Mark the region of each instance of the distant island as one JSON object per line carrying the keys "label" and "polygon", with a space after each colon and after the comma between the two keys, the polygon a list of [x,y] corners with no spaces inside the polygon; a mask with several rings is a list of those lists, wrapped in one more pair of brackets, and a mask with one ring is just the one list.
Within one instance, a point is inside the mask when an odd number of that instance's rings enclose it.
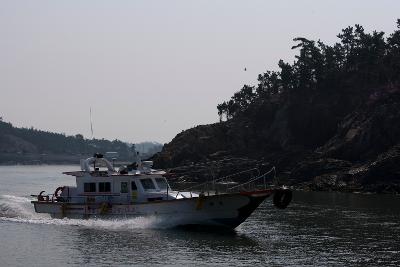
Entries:
{"label": "distant island", "polygon": [[156,167],[169,168],[176,174],[175,179],[185,181],[190,177],[195,180],[206,180],[213,176],[220,176],[254,166],[259,166],[264,170],[276,165],[281,183],[309,190],[328,190],[358,192],[400,193],[400,20],[397,20],[397,30],[387,36],[381,31],[366,32],[362,26],[347,27],[338,34],[338,42],[332,45],[300,37],[294,39],[295,45],[291,48],[299,51],[292,64],[279,60],[279,71],[267,71],[259,75],[257,85],[245,85],[228,100],[217,106],[220,123],[199,126],[180,133],[154,157]]}
{"label": "distant island", "polygon": [[95,153],[100,153],[115,152],[118,156],[117,161],[132,162],[135,156],[135,151],[140,153],[141,158],[146,159],[150,157],[161,150],[163,145],[156,142],[145,142],[134,144],[123,142],[119,140],[115,140],[111,141],[103,139],[85,139],[81,133],[74,136],[67,136],[63,134],[44,131],[31,128],[20,128],[14,127],[10,122],[4,122],[2,118],[0,120],[0,165],[21,164],[79,164],[80,159],[91,156]]}

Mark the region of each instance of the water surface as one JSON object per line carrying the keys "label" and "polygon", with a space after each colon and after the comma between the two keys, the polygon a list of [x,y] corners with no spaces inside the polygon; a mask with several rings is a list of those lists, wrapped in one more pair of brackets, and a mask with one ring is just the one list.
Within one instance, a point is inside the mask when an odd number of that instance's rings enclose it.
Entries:
{"label": "water surface", "polygon": [[67,265],[110,266],[146,265],[151,266],[208,266],[212,265],[225,266],[291,266],[329,265],[334,266],[400,266],[400,197],[388,195],[364,195],[337,193],[295,192],[292,204],[286,210],[279,210],[273,207],[270,199],[264,202],[247,221],[232,232],[178,229],[170,222],[156,218],[142,218],[110,221],[102,220],[89,220],[51,219],[45,215],[34,213],[29,195],[45,190],[52,193],[59,185],[74,185],[74,177],[62,175],[61,171],[76,170],[77,166],[0,166],[0,266],[63,266]]}

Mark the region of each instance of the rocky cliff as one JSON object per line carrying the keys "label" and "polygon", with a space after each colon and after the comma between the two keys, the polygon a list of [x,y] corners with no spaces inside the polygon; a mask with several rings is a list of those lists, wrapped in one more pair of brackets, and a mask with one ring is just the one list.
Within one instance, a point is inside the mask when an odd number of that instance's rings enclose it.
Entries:
{"label": "rocky cliff", "polygon": [[298,106],[284,105],[277,105],[273,112],[266,111],[265,117],[255,118],[238,117],[229,121],[208,125],[202,125],[185,131],[179,134],[154,158],[156,167],[167,168],[181,180],[205,181],[213,176],[224,175],[253,167],[277,166],[279,178],[287,184],[311,190],[367,191],[382,192],[400,192],[400,91],[397,87],[371,91],[368,98],[347,114],[335,112],[338,107],[334,102],[326,103],[311,103]]}
{"label": "rocky cliff", "polygon": [[[279,62],[279,71],[268,71],[258,76],[258,85],[254,86],[245,85],[228,100],[216,106],[222,122],[216,124],[199,126],[180,133],[154,158],[156,166],[164,168],[171,168],[171,172],[184,169],[190,174],[190,166],[196,166],[196,173],[192,173],[192,179],[205,178],[205,174],[210,165],[219,166],[230,163],[232,173],[247,165],[276,166],[281,180],[288,184],[313,190],[336,190],[353,191],[400,192],[400,19],[397,23],[398,29],[386,38],[384,32],[365,33],[363,27],[358,25],[344,29],[338,36],[339,42],[331,46],[304,38],[294,38],[299,43],[292,48],[300,50],[293,64]],[[227,172],[226,168],[214,168],[214,173],[223,174]],[[204,172],[199,176],[198,166],[204,166]]]}

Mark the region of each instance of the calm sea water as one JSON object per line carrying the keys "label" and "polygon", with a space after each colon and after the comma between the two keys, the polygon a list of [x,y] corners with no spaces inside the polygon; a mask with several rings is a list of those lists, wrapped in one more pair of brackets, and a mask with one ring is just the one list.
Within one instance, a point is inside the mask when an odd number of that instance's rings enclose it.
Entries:
{"label": "calm sea water", "polygon": [[271,200],[265,201],[248,220],[233,232],[208,231],[202,230],[192,231],[174,228],[168,221],[161,221],[156,218],[141,218],[119,221],[54,219],[34,213],[29,196],[43,190],[51,192],[60,185],[74,185],[74,178],[60,174],[61,171],[75,170],[77,166],[0,166],[0,266],[62,266],[69,265],[82,266],[126,266],[130,265],[167,266],[293,266],[327,265],[332,266],[400,266],[400,196],[365,195],[334,193],[317,193],[295,192],[292,204],[286,210],[278,210],[272,206]]}

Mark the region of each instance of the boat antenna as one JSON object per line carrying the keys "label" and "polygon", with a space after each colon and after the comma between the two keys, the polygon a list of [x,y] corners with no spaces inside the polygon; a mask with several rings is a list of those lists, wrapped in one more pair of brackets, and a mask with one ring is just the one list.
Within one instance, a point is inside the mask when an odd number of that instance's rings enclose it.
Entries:
{"label": "boat antenna", "polygon": [[93,136],[93,131],[92,116],[92,111],[90,106],[90,123],[91,135],[91,139],[93,139],[94,134]]}

